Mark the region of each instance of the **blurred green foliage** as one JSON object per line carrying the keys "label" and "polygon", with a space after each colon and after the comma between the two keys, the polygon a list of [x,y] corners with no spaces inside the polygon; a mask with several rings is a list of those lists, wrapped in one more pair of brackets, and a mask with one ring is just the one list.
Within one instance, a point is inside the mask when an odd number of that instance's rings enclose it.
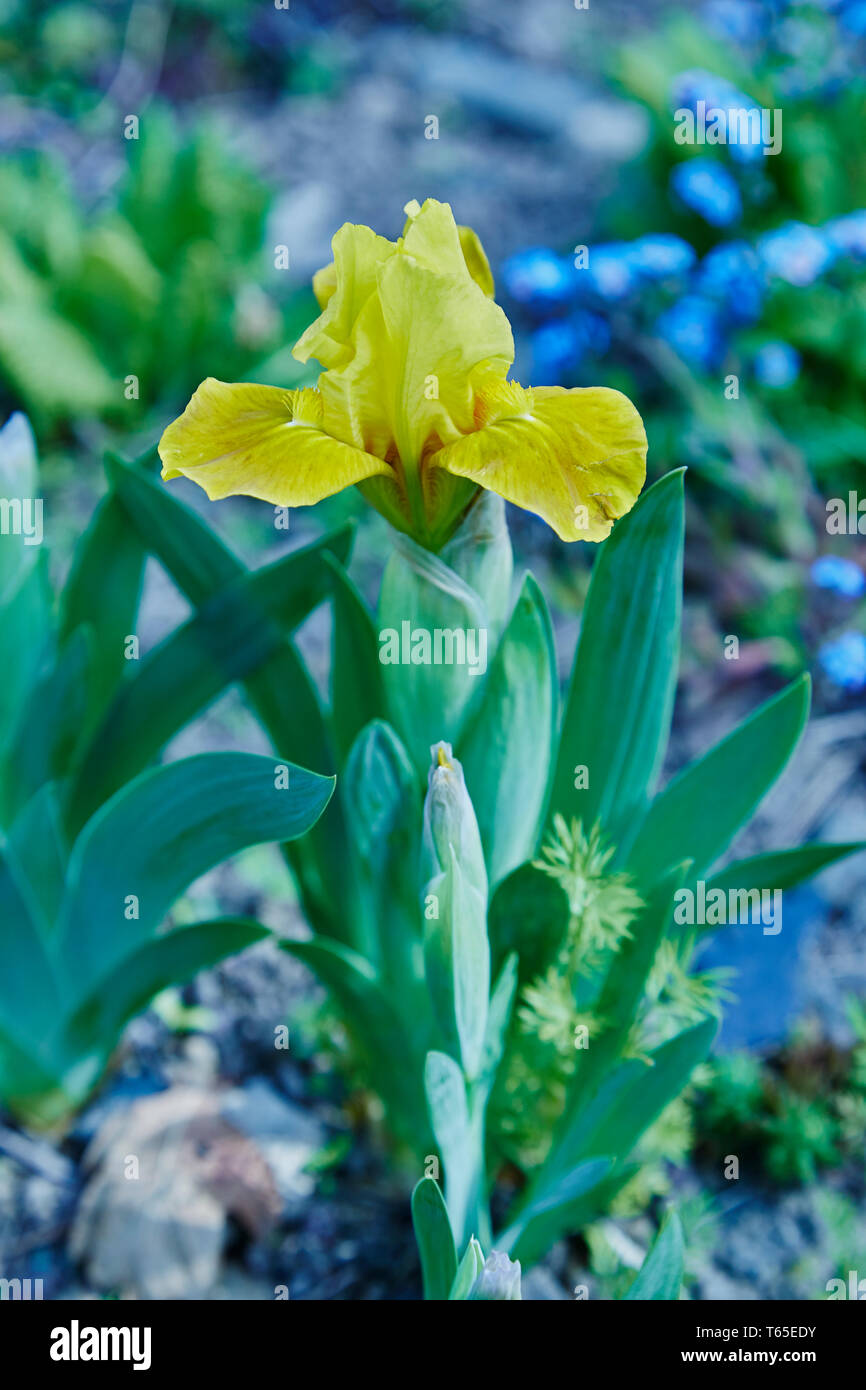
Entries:
{"label": "blurred green foliage", "polygon": [[801,1025],[789,1044],[767,1063],[752,1054],[740,1052],[716,1056],[704,1069],[695,1108],[696,1142],[699,1150],[715,1158],[728,1153],[739,1153],[743,1164],[755,1159],[770,1178],[779,1183],[813,1183],[821,1170],[863,1164],[863,1136],[866,1131],[866,1006],[852,998],[847,1007],[855,1041],[850,1048],[837,1048],[825,1040],[815,1026]]}
{"label": "blurred green foliage", "polygon": [[148,768],[176,732],[228,685],[287,653],[283,625],[294,628],[322,598],[328,575],[316,544],[251,575],[225,551],[224,562],[240,586],[141,656],[136,626],[146,556],[135,523],[114,491],[103,497],[79,540],[66,581],[55,593],[43,541],[43,509],[33,437],[25,418],[17,413],[0,432],[0,479],[6,490],[0,563],[0,664],[8,675],[0,691],[0,1104],[33,1123],[52,1124],[67,1116],[95,1087],[126,1023],[165,988],[264,937],[265,929],[243,918],[215,918],[167,933],[160,929],[174,902],[207,870],[247,846],[296,838],[316,822],[332,794],[332,781],[283,763],[284,784],[272,757],[210,752]]}
{"label": "blurred green foliage", "polygon": [[262,287],[280,279],[264,249],[265,221],[271,195],[261,181],[227,151],[225,141],[209,122],[200,123],[184,136],[167,108],[153,105],[141,121],[138,139],[117,141],[128,162],[111,193],[88,210],[74,189],[74,176],[54,153],[21,151],[0,169],[0,373],[9,405],[23,403],[39,429],[96,416],[123,430],[140,428],[148,410],[161,402],[165,411],[188,394],[207,374],[240,379],[294,335],[293,313],[306,317],[311,298],[305,291],[299,306],[291,293],[281,302],[281,286]]}

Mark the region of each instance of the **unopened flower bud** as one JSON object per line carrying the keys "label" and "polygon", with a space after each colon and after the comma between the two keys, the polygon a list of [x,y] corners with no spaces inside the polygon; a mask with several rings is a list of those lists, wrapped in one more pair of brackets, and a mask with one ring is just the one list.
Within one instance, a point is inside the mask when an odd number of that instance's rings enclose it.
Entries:
{"label": "unopened flower bud", "polygon": [[467,1079],[476,1076],[480,1063],[487,1020],[490,977],[490,956],[487,932],[487,876],[476,817],[463,778],[463,769],[446,742],[432,748],[433,762],[424,812],[424,853],[427,875],[424,939],[425,973],[445,1047],[461,1063]]}
{"label": "unopened flower bud", "polygon": [[453,755],[451,744],[440,742],[431,748],[432,763],[428,776],[428,791],[424,809],[424,843],[425,866],[429,878],[446,870],[450,862],[451,846],[467,881],[486,899],[488,888],[487,875],[476,816],[465,784],[462,765]]}
{"label": "unopened flower bud", "polygon": [[469,1301],[492,1301],[521,1300],[521,1266],[519,1261],[512,1261],[503,1251],[493,1251],[488,1257],[469,1294]]}

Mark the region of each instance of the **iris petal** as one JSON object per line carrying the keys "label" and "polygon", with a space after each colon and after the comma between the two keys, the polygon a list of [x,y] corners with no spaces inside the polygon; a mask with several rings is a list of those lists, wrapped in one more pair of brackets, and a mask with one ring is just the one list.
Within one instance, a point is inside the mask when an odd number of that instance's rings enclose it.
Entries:
{"label": "iris petal", "polygon": [[396,253],[396,245],[365,226],[345,223],[332,238],[333,267],[326,267],[314,276],[314,290],[323,312],[306,330],[293,348],[293,354],[300,362],[307,362],[311,356],[327,369],[341,366],[354,355],[354,331],[356,322],[365,304],[375,290],[379,268]]}
{"label": "iris petal", "polygon": [[241,494],[259,498],[281,506],[307,506],[374,475],[391,473],[387,465],[380,459],[331,437],[322,428],[322,403],[318,392],[309,388],[292,391],[262,385],[227,384],[208,377],[196,391],[183,414],[166,429],[159,444],[164,479],[185,475],[201,485],[211,500]]}
{"label": "iris petal", "polygon": [[612,389],[543,387],[525,390],[515,383],[504,383],[482,392],[477,405],[481,428],[444,447],[428,460],[430,468],[442,468],[499,494],[516,505],[539,515],[565,540],[601,541],[610,532],[614,520],[632,508],[645,478],[646,436],[638,411],[624,395]]}
{"label": "iris petal", "polygon": [[513,340],[505,313],[491,300],[492,278],[481,244],[470,230],[457,228],[450,206],[428,198],[422,207],[409,203],[403,236],[394,244],[363,226],[345,224],[333,239],[334,265],[318,272],[313,284],[323,311],[295,346],[294,355],[304,362],[312,355],[327,369],[319,382],[324,405],[324,427],[336,438],[400,464],[409,473],[418,468],[425,455],[473,427],[475,392],[489,378],[503,380],[514,355]]}
{"label": "iris petal", "polygon": [[460,243],[469,273],[487,297],[493,298],[495,291],[495,285],[489,262],[480,240],[472,228],[459,224],[458,229]]}

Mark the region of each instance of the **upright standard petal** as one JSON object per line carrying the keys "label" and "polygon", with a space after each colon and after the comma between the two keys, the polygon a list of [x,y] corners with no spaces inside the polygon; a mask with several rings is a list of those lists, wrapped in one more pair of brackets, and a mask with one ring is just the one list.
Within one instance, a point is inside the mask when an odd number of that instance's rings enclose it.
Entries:
{"label": "upright standard petal", "polygon": [[565,540],[602,541],[610,531],[614,520],[631,509],[645,480],[647,441],[641,417],[628,398],[613,389],[543,387],[526,389],[508,381],[481,392],[476,407],[477,429],[437,452],[428,461],[428,468],[440,468],[497,493],[518,506],[541,516]]}
{"label": "upright standard petal", "polygon": [[344,223],[332,239],[334,262],[316,273],[312,283],[322,313],[305,331],[293,348],[293,355],[303,363],[314,357],[326,370],[344,365],[355,353],[354,332],[357,321],[366,302],[375,291],[379,268],[397,252],[396,244],[374,233],[368,226]]}
{"label": "upright standard petal", "polygon": [[488,259],[479,238],[472,228],[459,224],[458,229],[461,246],[468,270],[474,280],[488,297],[493,298],[495,291],[495,285]]}
{"label": "upright standard petal", "polygon": [[405,232],[395,244],[373,234],[369,228],[347,224],[334,237],[335,264],[318,272],[313,284],[323,312],[292,350],[301,361],[314,356],[326,369],[319,382],[324,404],[324,426],[333,436],[390,460],[410,473],[418,468],[424,455],[473,427],[475,392],[486,380],[503,380],[513,357],[513,339],[505,313],[491,300],[492,279],[480,242],[468,229],[458,229],[449,205],[429,199],[422,205],[407,203]]}
{"label": "upright standard petal", "polygon": [[307,506],[374,475],[391,473],[387,465],[379,458],[333,438],[322,429],[322,403],[318,391],[308,388],[292,391],[262,385],[228,384],[209,377],[199,386],[183,414],[165,430],[159,445],[165,480],[184,475],[201,485],[212,501],[240,493],[283,506]]}

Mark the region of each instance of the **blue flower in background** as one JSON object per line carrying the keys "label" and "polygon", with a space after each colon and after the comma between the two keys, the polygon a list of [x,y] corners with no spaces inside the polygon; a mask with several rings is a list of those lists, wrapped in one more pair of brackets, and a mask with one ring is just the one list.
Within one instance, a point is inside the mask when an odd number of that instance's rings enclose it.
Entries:
{"label": "blue flower in background", "polygon": [[797,222],[792,222],[761,237],[757,244],[758,256],[768,273],[798,287],[808,287],[830,266],[836,257],[836,251],[828,236],[822,230]]}
{"label": "blue flower in background", "polygon": [[708,370],[717,364],[723,353],[725,346],[721,319],[716,305],[700,295],[687,295],[666,310],[657,321],[656,333],[686,361]]}
{"label": "blue flower in background", "polygon": [[[687,107],[697,114],[699,101],[705,103],[704,109],[709,121],[711,110],[721,110],[728,114],[726,123],[730,124],[732,111],[757,109],[757,104],[753,98],[739,89],[727,79],[706,70],[696,69],[678,74],[673,80],[671,88],[671,105],[674,112]],[[755,128],[755,139],[744,143],[734,142],[727,145],[733,160],[743,163],[763,159],[763,148],[760,136],[760,128]]]}
{"label": "blue flower in background", "polygon": [[599,244],[590,248],[587,269],[577,273],[587,275],[590,287],[602,299],[615,301],[624,298],[634,288],[637,281],[636,269],[631,258],[631,244],[623,242]]}
{"label": "blue flower in background", "polygon": [[541,326],[531,335],[532,371],[535,378],[559,385],[589,352],[596,356],[602,356],[610,344],[610,331],[604,319],[592,312],[579,312],[569,318],[553,320]]}
{"label": "blue flower in background", "polygon": [[708,110],[712,107],[725,109],[742,107],[749,108],[755,105],[753,99],[739,89],[728,79],[704,69],[691,69],[678,74],[673,78],[671,86],[671,102],[673,109],[688,107],[695,109],[699,100],[705,101]]}
{"label": "blue flower in background", "polygon": [[683,204],[713,226],[721,227],[728,226],[739,219],[742,213],[742,201],[737,183],[727,168],[714,159],[697,157],[675,165],[671,173],[671,187],[674,194]]}
{"label": "blue flower in background", "polygon": [[838,18],[841,27],[857,37],[866,37],[866,3],[862,0],[854,0],[854,3],[848,3],[844,4]]}
{"label": "blue flower in background", "polygon": [[819,663],[828,679],[841,688],[850,692],[857,692],[866,688],[866,635],[858,631],[849,631],[823,645],[818,652]]}
{"label": "blue flower in background", "polygon": [[539,328],[531,335],[532,377],[559,385],[579,359],[580,340],[569,320],[551,320]]}
{"label": "blue flower in background", "polygon": [[866,209],[861,209],[832,220],[825,224],[823,230],[831,245],[835,250],[843,254],[866,258]]}
{"label": "blue flower in background", "polygon": [[761,8],[750,0],[710,0],[703,9],[708,26],[715,34],[739,44],[747,44],[760,38],[766,22],[766,16],[762,13]]}
{"label": "blue flower in background", "polygon": [[755,355],[753,362],[754,375],[759,384],[770,389],[784,389],[792,385],[799,375],[801,362],[800,355],[792,345],[782,341],[771,341],[762,345]]}
{"label": "blue flower in background", "polygon": [[690,269],[696,260],[696,254],[693,248],[679,236],[664,233],[643,236],[631,243],[628,258],[634,270],[647,281],[683,275]]}
{"label": "blue flower in background", "polygon": [[572,260],[543,247],[528,248],[515,253],[504,262],[501,273],[506,288],[514,300],[541,313],[566,307],[575,300],[583,288],[606,301],[621,301],[642,282],[660,280],[685,274],[695,262],[696,252],[686,241],[674,234],[661,233],[641,237],[632,242],[603,243],[590,247],[586,267],[577,270]]}
{"label": "blue flower in background", "polygon": [[515,301],[532,307],[545,309],[559,307],[571,301],[575,296],[577,271],[569,258],[556,254],[546,247],[534,247],[521,250],[510,257],[503,263],[501,275],[508,292]]}
{"label": "blue flower in background", "polygon": [[846,558],[834,555],[825,555],[813,562],[810,572],[812,581],[818,588],[826,589],[846,598],[859,598],[866,590],[866,576],[857,564]]}
{"label": "blue flower in background", "polygon": [[695,279],[696,288],[719,304],[725,316],[734,323],[754,323],[761,317],[764,295],[764,280],[758,259],[753,249],[745,241],[733,241],[718,245],[705,256],[698,267]]}

